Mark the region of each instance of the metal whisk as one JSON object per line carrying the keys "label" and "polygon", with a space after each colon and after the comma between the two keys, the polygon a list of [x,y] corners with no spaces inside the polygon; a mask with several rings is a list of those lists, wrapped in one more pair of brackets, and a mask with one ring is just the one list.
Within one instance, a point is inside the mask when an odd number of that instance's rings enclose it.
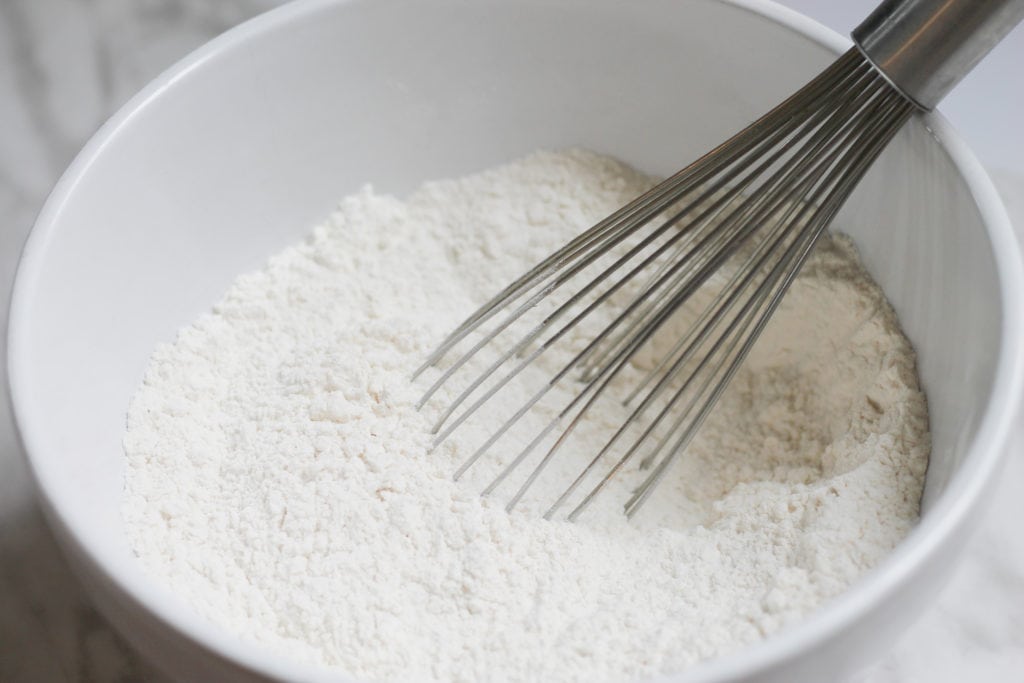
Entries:
{"label": "metal whisk", "polygon": [[[557,385],[577,387],[571,398],[500,471],[483,493],[491,493],[532,454],[537,461],[506,506],[511,510],[535,482],[598,400],[605,400],[610,386],[679,311],[713,283],[712,296],[694,314],[689,327],[621,399],[630,407],[627,418],[544,514],[550,519],[587,480],[595,481],[567,516],[573,521],[629,462],[642,453],[640,469],[646,473],[624,507],[632,517],[663,478],[670,464],[684,451],[739,368],[817,242],[871,164],[915,110],[930,110],[1024,15],[1024,0],[891,0],[883,3],[853,34],[856,45],[812,81],[750,126],[566,244],[496,295],[450,334],[415,373],[453,357],[421,399],[421,406],[502,335],[516,335],[525,317],[543,303],[543,317],[514,339],[443,408],[435,427],[435,445],[443,441],[536,359],[567,339],[567,334],[601,308],[612,320],[486,439],[454,475],[458,479]],[[538,459],[534,452],[542,443],[547,450]]]}

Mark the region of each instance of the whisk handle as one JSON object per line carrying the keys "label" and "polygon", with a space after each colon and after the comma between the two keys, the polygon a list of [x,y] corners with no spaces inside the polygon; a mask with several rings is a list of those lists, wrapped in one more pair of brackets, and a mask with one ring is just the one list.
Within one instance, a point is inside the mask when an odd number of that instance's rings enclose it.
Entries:
{"label": "whisk handle", "polygon": [[868,58],[897,88],[923,109],[930,110],[1017,24],[1024,18],[1024,0],[885,0],[852,33],[853,39]]}

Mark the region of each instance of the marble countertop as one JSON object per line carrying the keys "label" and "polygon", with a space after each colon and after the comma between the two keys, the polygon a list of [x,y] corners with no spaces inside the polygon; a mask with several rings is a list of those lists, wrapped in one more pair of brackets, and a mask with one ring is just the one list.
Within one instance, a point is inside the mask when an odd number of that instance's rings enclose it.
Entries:
{"label": "marble countertop", "polygon": [[[78,149],[103,120],[152,77],[192,49],[239,22],[279,3],[275,0],[0,0],[0,224],[0,298],[3,317],[19,249],[45,196]],[[0,408],[0,682],[74,681],[104,683],[166,680],[134,653],[92,608],[89,600],[70,573],[37,508],[30,479],[13,434],[4,391]],[[1015,452],[985,521],[940,599],[882,660],[854,678],[857,683],[950,682],[971,679],[997,683],[1024,680],[1024,537],[1017,526],[1024,517],[1024,453]],[[1018,122],[1024,103],[1017,65],[1024,64],[1024,32],[1019,27],[942,107],[990,168],[1019,225],[1024,227],[1024,135]],[[873,0],[832,3],[822,0],[791,0],[785,3],[837,28],[852,26],[872,8]]]}

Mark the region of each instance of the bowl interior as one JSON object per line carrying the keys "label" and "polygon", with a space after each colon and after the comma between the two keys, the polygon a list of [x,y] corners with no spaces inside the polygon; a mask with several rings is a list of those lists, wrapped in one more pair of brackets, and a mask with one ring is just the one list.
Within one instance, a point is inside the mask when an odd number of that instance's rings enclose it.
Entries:
{"label": "bowl interior", "polygon": [[[20,426],[47,503],[98,564],[145,603],[152,589],[129,557],[119,513],[124,412],[153,348],[211,305],[236,274],[259,266],[269,254],[299,238],[343,196],[370,181],[378,190],[403,194],[424,180],[469,173],[537,149],[578,145],[617,156],[651,173],[669,173],[733,132],[818,72],[836,52],[741,6],[711,2],[581,0],[500,2],[496,0],[360,0],[306,3],[222,37],[144,93],[95,140],[64,179],[41,218],[19,276],[12,330],[12,381]],[[853,235],[871,272],[885,288],[919,354],[919,368],[928,398],[934,439],[925,503],[938,500],[969,451],[988,404],[1000,343],[1001,299],[993,250],[971,192],[945,150],[922,121],[914,120],[881,159],[839,217],[836,227]]]}

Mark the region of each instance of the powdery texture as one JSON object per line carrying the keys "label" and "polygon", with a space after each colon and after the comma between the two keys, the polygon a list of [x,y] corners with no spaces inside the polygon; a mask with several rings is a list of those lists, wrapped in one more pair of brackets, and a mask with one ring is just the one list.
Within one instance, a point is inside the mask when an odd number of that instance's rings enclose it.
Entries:
{"label": "powdery texture", "polygon": [[[610,159],[581,151],[541,154],[464,179],[429,183],[404,202],[366,190],[348,199],[306,242],[280,253],[262,271],[240,277],[214,309],[157,350],[128,414],[125,520],[133,548],[147,568],[209,619],[267,648],[369,680],[442,681],[623,680],[679,670],[759,640],[841,592],[885,555],[915,523],[929,449],[926,406],[917,385],[913,353],[882,293],[864,273],[848,240],[824,239],[700,434],[634,522],[626,523],[620,506],[637,479],[624,475],[577,524],[537,518],[557,486],[543,486],[510,515],[501,496],[479,498],[480,488],[516,450],[496,448],[464,481],[452,482],[451,473],[494,426],[481,417],[429,454],[431,406],[420,414],[412,408],[424,385],[410,385],[409,374],[440,339],[488,296],[569,238],[649,186],[650,179]],[[580,451],[559,460],[567,473],[599,445],[626,413],[598,412],[579,430]],[[530,376],[497,399],[507,408],[530,394]],[[540,361],[532,379],[546,378],[565,362],[565,354]]]}

